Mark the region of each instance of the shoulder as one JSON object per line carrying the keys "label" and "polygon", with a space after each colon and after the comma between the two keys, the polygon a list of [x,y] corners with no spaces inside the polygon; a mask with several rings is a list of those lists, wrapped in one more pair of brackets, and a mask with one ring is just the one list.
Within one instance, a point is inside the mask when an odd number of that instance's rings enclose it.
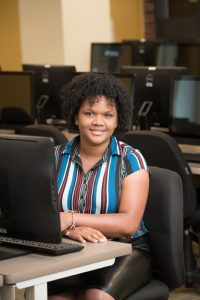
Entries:
{"label": "shoulder", "polygon": [[127,174],[143,169],[149,170],[148,169],[147,163],[143,155],[140,150],[133,147],[127,144],[122,141],[118,141],[118,145],[120,153],[122,159],[122,163],[127,172]]}

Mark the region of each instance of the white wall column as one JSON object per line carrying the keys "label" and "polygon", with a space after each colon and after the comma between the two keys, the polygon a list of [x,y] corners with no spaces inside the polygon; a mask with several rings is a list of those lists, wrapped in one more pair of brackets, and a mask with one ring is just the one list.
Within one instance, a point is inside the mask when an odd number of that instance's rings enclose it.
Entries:
{"label": "white wall column", "polygon": [[43,64],[64,64],[64,47],[63,43],[61,3],[60,0],[19,0],[19,7],[20,29],[21,43],[22,59],[22,63]]}
{"label": "white wall column", "polygon": [[113,25],[110,13],[110,0],[61,0],[62,4],[63,35],[64,45],[64,60],[67,65],[71,64],[76,66],[78,71],[89,71],[90,67],[90,46],[92,42],[114,42]]}

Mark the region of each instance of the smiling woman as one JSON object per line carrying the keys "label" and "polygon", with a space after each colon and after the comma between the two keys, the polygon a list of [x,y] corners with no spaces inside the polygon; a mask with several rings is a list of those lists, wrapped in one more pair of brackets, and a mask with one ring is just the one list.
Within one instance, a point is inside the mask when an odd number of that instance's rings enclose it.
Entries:
{"label": "smiling woman", "polygon": [[[125,298],[151,279],[151,261],[147,235],[148,231],[143,221],[143,215],[148,195],[149,181],[148,167],[144,158],[139,150],[133,148],[116,138],[115,134],[126,131],[128,127],[131,105],[130,95],[120,80],[109,74],[85,73],[73,79],[71,83],[64,87],[61,94],[63,105],[63,113],[68,129],[78,130],[79,134],[65,145],[57,146],[56,152],[58,175],[58,187],[59,193],[58,197],[60,212],[61,227],[63,234],[69,238],[83,243],[90,242],[95,243],[106,242],[107,238],[120,240],[133,244],[133,254],[116,259],[114,266],[57,281],[49,284],[49,299],[93,299],[101,299],[108,300]],[[141,275],[138,280],[138,272]]]}

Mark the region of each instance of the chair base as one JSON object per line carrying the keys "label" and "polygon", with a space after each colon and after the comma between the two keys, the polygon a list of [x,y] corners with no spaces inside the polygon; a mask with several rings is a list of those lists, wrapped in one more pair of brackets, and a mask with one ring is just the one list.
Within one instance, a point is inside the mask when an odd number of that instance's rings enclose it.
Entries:
{"label": "chair base", "polygon": [[128,300],[167,300],[169,296],[169,289],[167,286],[167,285],[160,281],[156,280],[151,280],[147,285],[137,291],[132,295],[125,299]]}

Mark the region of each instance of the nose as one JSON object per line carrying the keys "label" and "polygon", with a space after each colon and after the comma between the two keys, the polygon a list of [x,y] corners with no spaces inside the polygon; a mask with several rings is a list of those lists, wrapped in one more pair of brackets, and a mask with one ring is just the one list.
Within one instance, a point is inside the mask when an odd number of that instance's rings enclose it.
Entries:
{"label": "nose", "polygon": [[93,119],[93,124],[98,125],[103,125],[103,119],[101,115],[95,115],[95,117]]}

